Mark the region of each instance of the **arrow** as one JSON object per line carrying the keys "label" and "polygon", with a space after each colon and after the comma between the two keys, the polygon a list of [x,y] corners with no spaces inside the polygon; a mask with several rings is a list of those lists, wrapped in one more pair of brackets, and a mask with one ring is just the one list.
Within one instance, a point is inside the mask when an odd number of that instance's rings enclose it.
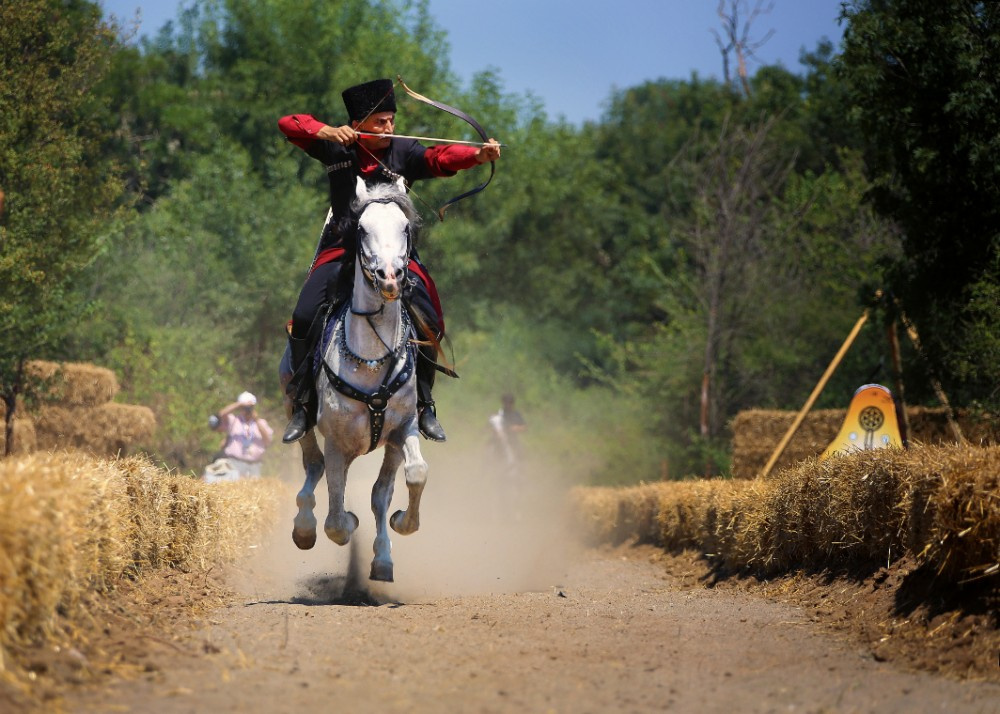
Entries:
{"label": "arrow", "polygon": [[[486,143],[482,142],[459,140],[420,136],[392,134],[378,134],[366,132],[356,132],[357,136],[371,138],[391,138],[412,139],[439,143],[469,145],[483,147]],[[499,144],[500,147],[507,147],[507,144]]]}

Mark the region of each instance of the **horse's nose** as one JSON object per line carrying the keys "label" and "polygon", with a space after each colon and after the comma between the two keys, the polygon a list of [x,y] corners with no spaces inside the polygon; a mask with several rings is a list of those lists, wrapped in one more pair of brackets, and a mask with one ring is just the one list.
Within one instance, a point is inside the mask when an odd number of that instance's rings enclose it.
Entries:
{"label": "horse's nose", "polygon": [[[394,282],[402,282],[404,275],[404,268],[397,268],[392,273],[391,280]],[[387,271],[382,268],[378,268],[376,273],[380,281],[387,281],[388,279]]]}
{"label": "horse's nose", "polygon": [[404,276],[404,269],[394,269],[390,277],[384,268],[378,268],[376,272],[377,279],[382,288],[383,295],[387,297],[393,297],[398,295]]}

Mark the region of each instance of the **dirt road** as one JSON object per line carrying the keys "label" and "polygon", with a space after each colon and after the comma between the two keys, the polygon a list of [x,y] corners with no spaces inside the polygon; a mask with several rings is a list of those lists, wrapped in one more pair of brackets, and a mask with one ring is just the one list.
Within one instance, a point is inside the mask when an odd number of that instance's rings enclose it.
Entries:
{"label": "dirt road", "polygon": [[[272,540],[250,547],[251,557],[226,578],[235,595],[205,618],[159,618],[156,636],[109,633],[132,640],[133,675],[70,692],[64,706],[70,712],[242,713],[307,711],[454,712],[947,712],[1000,713],[1000,683],[956,680],[875,659],[866,646],[828,634],[805,609],[733,588],[707,588],[703,568],[694,555],[668,556],[646,547],[591,551],[572,544],[555,494],[533,493],[523,502],[519,521],[496,500],[483,497],[482,483],[443,480],[427,486],[421,531],[407,538],[394,536],[395,582],[360,594],[348,591],[352,559],[366,576],[372,548],[367,493],[351,493],[349,501],[363,522],[356,548],[339,548],[322,537],[312,551],[300,552],[290,543],[290,514]],[[185,594],[174,592],[165,598],[183,613]]]}

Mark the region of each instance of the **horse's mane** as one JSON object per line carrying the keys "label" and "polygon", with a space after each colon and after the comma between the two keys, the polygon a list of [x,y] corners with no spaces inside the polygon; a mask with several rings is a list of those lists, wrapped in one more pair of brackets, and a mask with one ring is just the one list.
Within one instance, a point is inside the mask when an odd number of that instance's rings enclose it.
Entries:
{"label": "horse's mane", "polygon": [[368,186],[368,195],[365,199],[356,198],[352,201],[348,213],[342,220],[339,227],[342,235],[352,235],[356,232],[360,216],[370,203],[390,201],[398,206],[403,212],[409,222],[414,235],[421,222],[421,218],[412,201],[406,192],[400,190],[395,183],[379,183]]}

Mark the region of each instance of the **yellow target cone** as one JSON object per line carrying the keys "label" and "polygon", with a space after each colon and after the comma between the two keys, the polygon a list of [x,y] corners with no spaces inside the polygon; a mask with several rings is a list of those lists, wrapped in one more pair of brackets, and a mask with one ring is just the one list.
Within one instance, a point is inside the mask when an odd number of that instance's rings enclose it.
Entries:
{"label": "yellow target cone", "polygon": [[897,419],[894,401],[890,392],[886,387],[876,384],[868,384],[859,388],[852,399],[843,424],[838,434],[820,456],[821,461],[834,454],[841,454],[864,450],[893,447],[902,449],[902,441]]}

